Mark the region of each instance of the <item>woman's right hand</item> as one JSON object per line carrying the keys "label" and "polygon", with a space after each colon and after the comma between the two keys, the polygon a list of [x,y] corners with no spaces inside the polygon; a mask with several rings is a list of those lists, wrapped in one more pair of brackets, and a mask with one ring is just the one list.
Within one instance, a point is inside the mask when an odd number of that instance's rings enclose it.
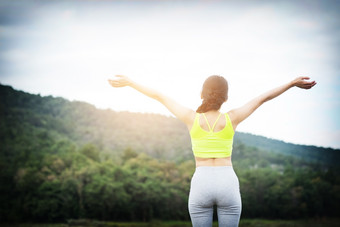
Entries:
{"label": "woman's right hand", "polygon": [[114,79],[111,80],[111,79],[108,80],[111,86],[116,87],[123,87],[128,86],[132,84],[132,80],[130,79],[126,76],[120,75],[116,75]]}
{"label": "woman's right hand", "polygon": [[300,77],[296,78],[296,79],[292,81],[292,85],[303,89],[309,89],[313,87],[313,86],[317,84],[316,83],[315,81],[306,81],[310,79],[309,77]]}

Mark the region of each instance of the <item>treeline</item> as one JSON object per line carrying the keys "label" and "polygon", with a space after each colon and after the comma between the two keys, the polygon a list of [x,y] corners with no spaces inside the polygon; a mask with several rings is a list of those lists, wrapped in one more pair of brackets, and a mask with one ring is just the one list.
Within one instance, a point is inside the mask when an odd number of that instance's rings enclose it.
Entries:
{"label": "treeline", "polygon": [[[189,220],[187,205],[191,177],[194,171],[194,164],[188,135],[184,126],[175,119],[154,114],[119,113],[109,110],[98,110],[89,104],[77,102],[70,102],[61,98],[43,97],[16,91],[9,87],[0,85],[0,222],[15,221],[19,222],[30,221],[64,221],[68,219],[88,218],[101,220],[148,221],[153,219],[172,220]],[[314,217],[336,217],[340,208],[340,171],[336,165],[319,164],[287,155],[282,152],[272,152],[261,148],[248,146],[238,139],[234,144],[233,157],[234,168],[239,178],[243,205],[242,218],[277,218],[284,219]]]}
{"label": "treeline", "polygon": [[81,218],[103,220],[130,220],[149,221],[153,218],[183,220],[187,219],[186,201],[189,185],[190,176],[186,169],[193,169],[192,162],[184,163],[177,165],[173,163],[156,160],[142,153],[138,154],[128,149],[123,153],[120,162],[114,162],[110,159],[100,157],[100,151],[94,146],[90,144],[78,149],[67,143],[62,143],[59,148],[61,153],[56,154],[53,152],[46,155],[37,163],[32,163],[19,167],[12,177],[8,177],[6,182],[2,181],[1,190],[2,194],[1,221],[40,221],[47,222]]}
{"label": "treeline", "polygon": [[326,167],[321,165],[309,163],[294,157],[261,150],[255,147],[249,147],[242,144],[238,144],[234,147],[233,164],[240,181],[241,194],[243,206],[242,217],[253,218],[297,219],[300,218],[323,217],[337,217],[340,206],[340,177],[339,175],[340,171],[338,167]]}
{"label": "treeline", "polygon": [[[127,149],[115,160],[101,154],[100,150],[91,144],[78,148],[67,141],[55,141],[47,134],[36,135],[40,138],[34,141],[43,153],[26,150],[24,155],[29,156],[10,173],[1,173],[1,221],[62,221],[82,218],[102,220],[149,221],[153,219],[172,220],[189,220],[187,205],[191,177],[194,170],[194,161],[187,161],[179,164],[169,161],[164,161],[153,158],[143,153],[137,153],[131,149]],[[274,164],[281,157],[240,145],[234,148],[240,158],[234,162],[235,169],[240,181],[243,206],[242,218],[278,218],[283,219],[317,217],[337,217],[339,208],[339,174],[333,170],[314,169],[318,166],[306,166],[299,168],[300,163],[295,160],[287,160],[291,165]],[[273,163],[262,162],[254,164],[253,159],[268,155],[272,158]],[[10,170],[12,163],[7,162],[0,165]]]}

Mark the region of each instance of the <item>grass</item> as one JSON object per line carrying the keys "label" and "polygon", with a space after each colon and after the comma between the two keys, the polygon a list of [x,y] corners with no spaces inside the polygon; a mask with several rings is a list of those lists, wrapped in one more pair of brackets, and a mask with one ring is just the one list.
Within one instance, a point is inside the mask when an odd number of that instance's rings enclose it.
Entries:
{"label": "grass", "polygon": [[[72,220],[67,224],[33,224],[29,223],[19,224],[0,224],[0,226],[7,227],[11,226],[16,227],[73,227],[89,227],[87,226],[96,227],[190,227],[192,226],[190,222],[172,221],[165,221],[167,222],[159,221],[153,221],[148,223],[138,222],[104,222],[84,220]],[[326,227],[336,227],[340,226],[340,219],[328,219],[319,219],[297,220],[275,220],[253,219],[244,219],[240,221],[239,227]],[[213,227],[218,227],[217,222],[214,222]]]}

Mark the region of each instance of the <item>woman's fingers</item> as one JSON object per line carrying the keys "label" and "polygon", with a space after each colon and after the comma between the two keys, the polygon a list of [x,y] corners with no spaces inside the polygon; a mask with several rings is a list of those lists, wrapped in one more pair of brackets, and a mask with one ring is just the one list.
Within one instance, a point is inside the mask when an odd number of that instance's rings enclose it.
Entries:
{"label": "woman's fingers", "polygon": [[117,76],[115,77],[119,77],[121,78],[114,79],[110,79],[108,80],[111,86],[116,87],[123,87],[128,85],[130,83],[127,80],[126,81],[124,76]]}
{"label": "woman's fingers", "polygon": [[294,84],[297,87],[304,89],[309,89],[316,85],[316,82],[314,81],[307,81],[311,78],[307,77],[299,77],[295,79]]}
{"label": "woman's fingers", "polygon": [[305,81],[311,79],[308,77],[300,77],[297,82],[296,85],[297,87],[305,89],[309,89],[316,85],[316,82],[314,81]]}
{"label": "woman's fingers", "polygon": [[311,88],[317,84],[315,81],[312,81],[310,85],[309,84],[310,87],[308,88]]}
{"label": "woman's fingers", "polygon": [[114,87],[118,87],[123,85],[118,81],[111,80],[109,83]]}

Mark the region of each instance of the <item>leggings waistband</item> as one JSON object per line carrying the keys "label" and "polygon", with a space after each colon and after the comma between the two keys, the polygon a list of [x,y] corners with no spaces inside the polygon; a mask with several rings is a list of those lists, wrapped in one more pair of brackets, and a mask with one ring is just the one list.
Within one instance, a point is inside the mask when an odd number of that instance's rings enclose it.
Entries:
{"label": "leggings waistband", "polygon": [[233,166],[199,166],[194,170],[199,171],[217,171],[222,170],[220,171],[227,170],[233,170]]}

